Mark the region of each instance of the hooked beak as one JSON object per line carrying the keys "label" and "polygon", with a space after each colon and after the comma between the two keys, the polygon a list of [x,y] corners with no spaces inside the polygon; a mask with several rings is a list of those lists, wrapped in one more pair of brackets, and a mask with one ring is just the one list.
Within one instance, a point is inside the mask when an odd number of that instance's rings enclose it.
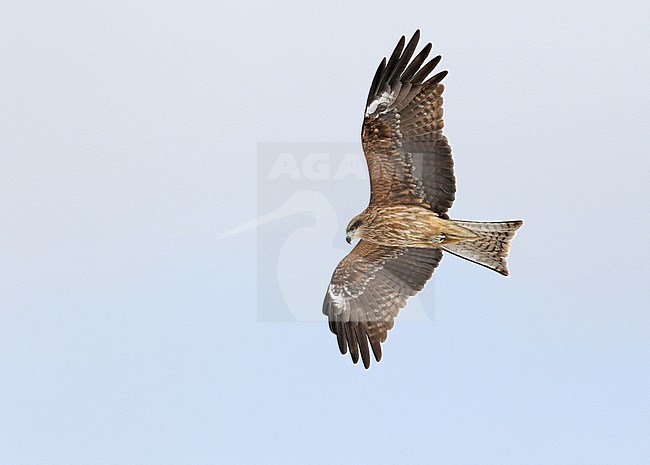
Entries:
{"label": "hooked beak", "polygon": [[352,240],[353,239],[349,236],[346,236],[346,242],[349,244],[351,244]]}

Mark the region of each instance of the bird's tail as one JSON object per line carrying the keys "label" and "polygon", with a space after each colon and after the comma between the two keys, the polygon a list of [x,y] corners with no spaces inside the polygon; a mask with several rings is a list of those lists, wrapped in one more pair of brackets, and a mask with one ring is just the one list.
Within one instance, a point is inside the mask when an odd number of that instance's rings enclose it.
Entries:
{"label": "bird's tail", "polygon": [[454,220],[454,223],[475,233],[479,237],[469,240],[444,246],[443,250],[475,263],[491,269],[503,275],[508,276],[507,259],[510,247],[510,243],[523,222],[518,220],[499,222],[478,222]]}

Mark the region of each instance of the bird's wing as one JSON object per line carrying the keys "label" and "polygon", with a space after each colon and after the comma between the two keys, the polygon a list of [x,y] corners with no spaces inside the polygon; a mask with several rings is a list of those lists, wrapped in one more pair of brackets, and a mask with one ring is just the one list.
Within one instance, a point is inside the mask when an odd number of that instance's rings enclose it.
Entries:
{"label": "bird's wing", "polygon": [[425,204],[433,211],[444,217],[455,199],[455,180],[450,146],[443,132],[443,85],[439,83],[448,73],[444,70],[425,81],[442,57],[436,56],[424,64],[432,46],[429,42],[411,61],[421,33],[417,31],[405,47],[405,36],[400,40],[387,62],[385,57],[377,69],[368,96],[362,131],[362,141],[371,181],[371,203]]}
{"label": "bird's wing", "polygon": [[407,298],[416,294],[431,276],[442,257],[442,250],[436,249],[393,247],[383,246],[362,240],[355,247],[339,264],[334,272],[326,294],[323,306],[323,313],[328,316],[330,330],[336,334],[340,351],[343,355],[349,350],[353,362],[357,364],[360,354],[365,368],[370,366],[370,349],[378,362],[381,358],[381,343],[386,340],[388,330],[393,327],[394,319],[406,303]]}

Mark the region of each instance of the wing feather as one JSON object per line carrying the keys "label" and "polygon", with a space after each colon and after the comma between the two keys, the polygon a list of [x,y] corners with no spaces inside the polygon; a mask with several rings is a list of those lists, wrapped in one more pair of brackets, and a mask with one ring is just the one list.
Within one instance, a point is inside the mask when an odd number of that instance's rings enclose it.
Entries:
{"label": "wing feather", "polygon": [[371,202],[410,204],[423,204],[444,218],[455,198],[456,187],[450,146],[443,132],[443,85],[439,83],[447,74],[446,70],[429,77],[441,59],[440,55],[426,61],[433,46],[429,43],[413,58],[421,32],[417,31],[405,46],[405,37],[400,39],[387,62],[385,57],[377,69],[368,96],[362,134],[363,145],[371,180]]}
{"label": "wing feather", "polygon": [[423,49],[416,56],[411,63],[407,68],[402,75],[402,79],[406,81],[411,81],[411,79],[420,68],[428,56],[432,48],[432,43],[427,43]]}
{"label": "wing feather", "polygon": [[419,39],[420,35],[420,31],[418,29],[406,46],[404,50],[394,68],[391,72],[390,76],[388,76],[386,80],[389,82],[389,85],[393,86],[401,81],[400,76],[407,66],[417,46]]}
{"label": "wing feather", "polygon": [[333,274],[323,305],[323,313],[328,316],[330,330],[336,335],[339,349],[343,355],[349,351],[354,364],[361,360],[367,369],[370,365],[370,351],[373,355],[378,362],[382,355],[381,347],[399,312],[406,304],[407,299],[417,293],[431,276],[442,257],[442,251],[438,249],[421,249],[383,246],[362,240],[356,246],[339,264]]}
{"label": "wing feather", "polygon": [[386,66],[386,57],[380,63],[377,69],[371,85],[366,105],[367,107],[370,103],[372,98],[377,91],[378,87]]}

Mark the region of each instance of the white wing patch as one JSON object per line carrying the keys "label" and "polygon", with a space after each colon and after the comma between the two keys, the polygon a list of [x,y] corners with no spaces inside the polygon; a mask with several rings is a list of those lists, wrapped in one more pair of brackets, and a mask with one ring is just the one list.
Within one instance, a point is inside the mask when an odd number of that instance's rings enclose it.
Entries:
{"label": "white wing patch", "polygon": [[378,107],[383,104],[387,104],[387,108],[382,113],[386,112],[388,107],[395,101],[396,97],[396,93],[393,91],[389,92],[383,92],[378,99],[373,100],[368,106],[366,110],[366,116],[372,114],[377,111]]}
{"label": "white wing patch", "polygon": [[333,301],[337,306],[343,310],[347,309],[347,299],[342,295],[343,293],[341,289],[338,289],[338,294],[334,285],[330,284],[328,288],[328,293]]}

